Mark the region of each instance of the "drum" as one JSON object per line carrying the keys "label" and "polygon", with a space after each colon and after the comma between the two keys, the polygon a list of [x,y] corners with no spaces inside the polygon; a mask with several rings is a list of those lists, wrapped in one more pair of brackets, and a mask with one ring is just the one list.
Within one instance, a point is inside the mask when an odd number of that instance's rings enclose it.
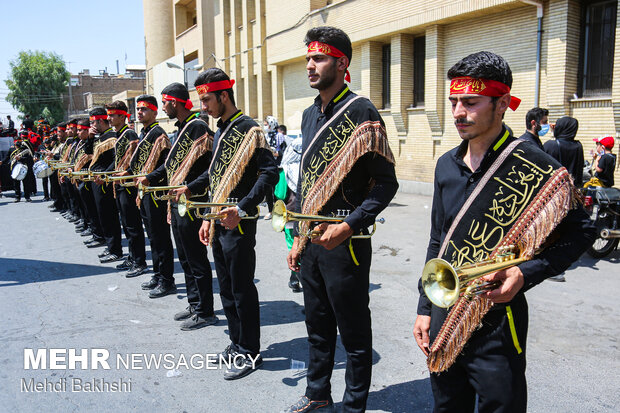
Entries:
{"label": "drum", "polygon": [[14,180],[19,180],[19,181],[23,180],[26,176],[28,171],[28,169],[26,165],[19,162],[17,162],[13,168],[11,176]]}
{"label": "drum", "polygon": [[34,173],[37,178],[42,178],[49,177],[53,172],[52,170],[46,162],[42,160],[40,160],[35,163],[34,164],[33,169]]}

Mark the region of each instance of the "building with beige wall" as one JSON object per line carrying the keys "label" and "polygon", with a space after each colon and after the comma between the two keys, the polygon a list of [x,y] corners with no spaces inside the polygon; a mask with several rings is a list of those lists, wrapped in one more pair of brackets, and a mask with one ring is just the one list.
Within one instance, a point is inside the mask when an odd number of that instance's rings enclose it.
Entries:
{"label": "building with beige wall", "polygon": [[[193,67],[221,67],[236,80],[235,91],[238,106],[246,113],[259,120],[272,113],[291,130],[300,129],[302,111],[311,104],[317,92],[309,87],[306,76],[304,35],[309,28],[322,25],[336,26],[347,32],[353,42],[353,56],[350,69],[352,90],[369,97],[378,108],[385,121],[396,160],[398,176],[403,190],[430,193],[436,159],[460,142],[453,121],[447,96],[449,87],[445,72],[459,59],[475,51],[490,50],[505,57],[513,70],[513,94],[523,99],[519,109],[506,115],[505,121],[518,136],[525,131],[525,112],[537,105],[549,109],[552,122],[565,115],[576,117],[580,123],[578,138],[583,144],[588,160],[593,138],[608,134],[620,137],[620,55],[615,53],[618,1],[560,0],[464,0],[458,1],[436,0],[210,0],[144,0],[147,74],[147,88],[155,83],[152,78],[153,68],[180,54],[189,80]],[[182,82],[184,71],[176,69],[176,74]],[[193,95],[195,106],[199,104],[194,90]],[[620,183],[620,173],[617,168],[616,179]]]}

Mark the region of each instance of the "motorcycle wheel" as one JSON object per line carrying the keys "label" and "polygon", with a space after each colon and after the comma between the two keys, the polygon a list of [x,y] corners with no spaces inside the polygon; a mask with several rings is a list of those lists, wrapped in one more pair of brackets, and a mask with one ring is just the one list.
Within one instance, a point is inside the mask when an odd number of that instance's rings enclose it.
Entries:
{"label": "motorcycle wheel", "polygon": [[619,241],[618,239],[606,239],[598,237],[595,241],[591,248],[588,249],[587,252],[591,257],[596,258],[602,258],[608,255],[613,251],[614,251]]}

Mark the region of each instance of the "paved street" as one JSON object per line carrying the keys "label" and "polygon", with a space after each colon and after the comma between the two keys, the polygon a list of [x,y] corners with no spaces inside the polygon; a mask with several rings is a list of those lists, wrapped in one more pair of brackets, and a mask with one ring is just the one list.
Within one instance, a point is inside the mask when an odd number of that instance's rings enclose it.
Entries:
{"label": "paved street", "polygon": [[[215,301],[219,324],[192,332],[181,332],[171,315],[187,306],[182,270],[176,261],[177,295],[151,300],[139,286],[149,275],[127,280],[112,264],[100,265],[96,256],[101,249],[87,250],[71,224],[49,210],[39,194],[31,204],[14,202],[9,191],[0,201],[3,235],[0,241],[0,311],[3,315],[0,333],[0,412],[276,412],[297,400],[305,388],[305,371],[296,362],[308,363],[302,296],[287,289],[286,247],[283,234],[273,232],[270,221],[258,222],[256,282],[261,303],[263,369],[234,383],[222,380],[223,371],[180,367],[177,372],[162,366],[138,369],[116,364],[117,356],[173,354],[174,360],[219,352],[227,346],[226,322],[218,296]],[[566,273],[567,283],[545,282],[527,293],[530,310],[528,356],[529,412],[617,412],[620,408],[620,321],[618,302],[620,290],[620,251],[616,252],[600,262],[585,256]],[[374,338],[373,382],[367,408],[374,412],[431,412],[432,400],[425,360],[411,335],[417,301],[417,281],[423,265],[429,230],[431,197],[399,194],[383,215],[387,219],[373,238],[373,259],[370,291]],[[107,349],[111,369],[73,369],[24,370],[24,349],[55,349]],[[71,392],[73,379],[131,382],[131,392]],[[333,400],[340,403],[344,388],[345,352],[339,343],[332,383]],[[66,391],[28,392],[22,388],[32,377],[37,382],[68,383]],[[219,291],[214,277],[214,292]]]}

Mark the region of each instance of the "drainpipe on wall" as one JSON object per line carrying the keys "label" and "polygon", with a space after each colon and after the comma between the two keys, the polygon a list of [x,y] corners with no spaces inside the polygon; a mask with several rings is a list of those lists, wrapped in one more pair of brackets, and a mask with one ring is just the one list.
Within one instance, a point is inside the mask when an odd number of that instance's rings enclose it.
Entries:
{"label": "drainpipe on wall", "polygon": [[540,82],[541,51],[542,45],[542,33],[543,5],[542,1],[528,0],[518,0],[524,3],[536,6],[537,8],[537,17],[538,21],[537,40],[536,65],[535,90],[535,102],[534,106],[539,108]]}

